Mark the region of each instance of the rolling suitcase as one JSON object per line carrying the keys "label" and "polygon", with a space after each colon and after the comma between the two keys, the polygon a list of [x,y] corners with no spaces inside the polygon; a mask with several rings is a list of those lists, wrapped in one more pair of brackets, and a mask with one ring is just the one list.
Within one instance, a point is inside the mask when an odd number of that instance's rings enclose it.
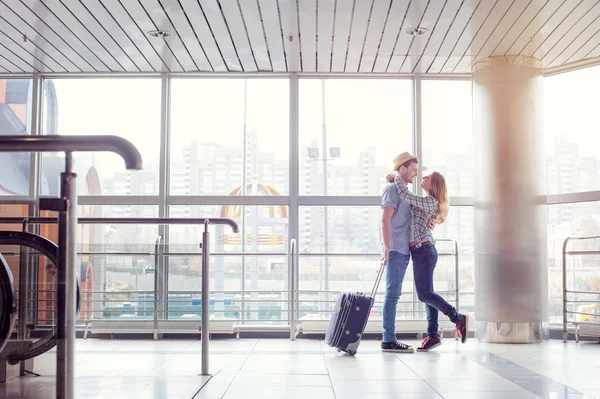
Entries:
{"label": "rolling suitcase", "polygon": [[371,295],[367,296],[360,292],[343,292],[339,294],[325,337],[325,342],[338,351],[342,351],[351,355],[355,355],[359,346],[372,307],[374,303],[376,293],[386,265],[382,265],[379,269]]}

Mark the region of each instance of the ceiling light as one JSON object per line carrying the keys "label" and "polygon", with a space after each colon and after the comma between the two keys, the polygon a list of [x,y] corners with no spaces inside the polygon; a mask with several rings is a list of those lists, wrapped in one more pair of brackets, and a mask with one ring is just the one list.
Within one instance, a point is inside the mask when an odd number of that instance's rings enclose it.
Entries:
{"label": "ceiling light", "polygon": [[428,30],[425,28],[419,27],[415,27],[417,28],[409,28],[404,30],[404,33],[409,35],[416,36],[424,35],[424,34],[428,33]]}
{"label": "ceiling light", "polygon": [[172,35],[173,34],[169,31],[163,30],[153,30],[153,31],[146,32],[148,36],[158,38],[165,38]]}

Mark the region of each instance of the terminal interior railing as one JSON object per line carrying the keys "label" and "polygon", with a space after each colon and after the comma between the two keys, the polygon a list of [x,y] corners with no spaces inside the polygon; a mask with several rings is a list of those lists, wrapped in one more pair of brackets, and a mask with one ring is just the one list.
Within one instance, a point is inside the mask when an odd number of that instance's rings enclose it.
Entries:
{"label": "terminal interior railing", "polygon": [[[296,240],[291,239],[286,252],[211,252],[209,315],[211,334],[237,334],[248,331],[289,333],[291,339],[295,339],[298,333],[311,334],[324,334],[338,292],[342,290],[366,290],[374,280],[380,257],[379,253],[298,253]],[[76,327],[87,337],[89,333],[106,334],[149,333],[157,340],[165,333],[197,334],[202,324],[201,271],[197,269],[176,270],[170,266],[174,260],[202,258],[203,248],[179,250],[177,245],[170,245],[163,235],[168,236],[168,230],[151,242],[133,248],[120,248],[116,245],[109,249],[92,247],[82,250],[82,244],[78,246],[78,256],[89,258],[94,262],[81,262],[81,309]],[[216,280],[224,280],[226,262],[242,260],[273,259],[262,263],[276,265],[273,270],[261,270],[261,274],[274,278],[267,286],[233,289],[229,286],[215,289]],[[55,287],[51,284],[41,288],[34,284],[28,284],[28,324],[39,330],[50,328],[54,320]],[[409,270],[398,306],[398,332],[423,332],[425,324],[425,308],[418,300]],[[454,260],[448,268],[445,286],[439,286],[437,291],[458,308],[467,293],[461,295],[459,281],[459,250],[457,241],[449,239],[438,239],[440,261],[446,257]],[[107,257],[119,258],[133,257],[145,259],[143,267],[115,269],[117,274],[132,273],[133,289],[103,288],[97,273],[107,273],[98,269]],[[322,284],[322,271],[304,265],[313,262],[316,258],[337,259],[359,269],[351,277],[357,281],[336,281],[328,287]],[[95,218],[81,217],[78,221],[81,225],[156,224],[159,218]],[[381,332],[381,316],[385,289],[380,287],[366,332]],[[171,289],[168,281],[176,276],[195,288],[187,289],[181,285]],[[26,224],[54,223],[54,218],[27,218]],[[165,219],[163,223],[194,225],[194,219]],[[24,218],[0,218],[2,224],[14,223],[23,224]],[[97,263],[95,272],[86,273],[87,263]],[[7,252],[0,248],[5,257],[22,255],[20,251]],[[34,265],[37,254],[30,250],[26,256]],[[200,237],[190,237],[190,240],[201,241]],[[319,273],[320,284],[316,282]]]}
{"label": "terminal interior railing", "polygon": [[[587,237],[567,237],[563,243],[562,250],[562,265],[563,299],[562,307],[563,319],[563,342],[567,342],[569,330],[574,333],[577,343],[580,335],[594,336],[600,338],[600,289],[586,290],[579,289],[579,281],[584,280],[589,276],[583,275],[583,268],[579,268],[579,280],[577,274],[577,260],[581,263],[586,260],[590,267],[584,268],[590,270],[593,276],[598,276],[598,268],[600,264],[600,236],[591,236]],[[568,250],[570,242],[574,248],[575,243],[588,244],[584,247]],[[570,269],[566,257],[571,256]],[[569,281],[570,286],[574,288],[569,290]]]}

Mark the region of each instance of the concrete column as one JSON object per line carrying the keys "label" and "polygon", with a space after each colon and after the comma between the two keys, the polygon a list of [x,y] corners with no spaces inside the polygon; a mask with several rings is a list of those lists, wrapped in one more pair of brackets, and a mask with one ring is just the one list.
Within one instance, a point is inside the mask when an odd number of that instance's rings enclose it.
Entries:
{"label": "concrete column", "polygon": [[475,316],[479,340],[484,342],[523,343],[540,342],[547,334],[547,273],[546,208],[545,202],[546,184],[543,119],[543,80],[540,60],[519,56],[490,57],[473,65],[473,108],[475,163]]}

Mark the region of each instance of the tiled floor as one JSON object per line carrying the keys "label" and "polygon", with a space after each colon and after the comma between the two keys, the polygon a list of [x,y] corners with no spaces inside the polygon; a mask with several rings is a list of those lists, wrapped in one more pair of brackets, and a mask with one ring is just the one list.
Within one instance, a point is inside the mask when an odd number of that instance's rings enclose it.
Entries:
{"label": "tiled floor", "polygon": [[[337,353],[320,340],[248,339],[219,339],[211,341],[210,378],[198,376],[201,369],[201,341],[185,340],[108,340],[90,339],[77,341],[76,392],[80,398],[223,398],[227,399],[252,398],[326,399],[331,398],[413,398],[418,399],[441,398],[457,399],[514,398],[600,398],[600,345],[593,343],[564,343],[555,340],[533,345],[499,345],[478,343],[475,338],[463,345],[452,339],[445,339],[442,346],[429,353],[393,354],[380,352],[378,341],[364,340],[355,357]],[[0,386],[0,398],[54,398],[54,352],[36,359],[35,371],[42,376],[17,377],[13,369],[9,383]],[[419,341],[405,341],[417,346]]]}

